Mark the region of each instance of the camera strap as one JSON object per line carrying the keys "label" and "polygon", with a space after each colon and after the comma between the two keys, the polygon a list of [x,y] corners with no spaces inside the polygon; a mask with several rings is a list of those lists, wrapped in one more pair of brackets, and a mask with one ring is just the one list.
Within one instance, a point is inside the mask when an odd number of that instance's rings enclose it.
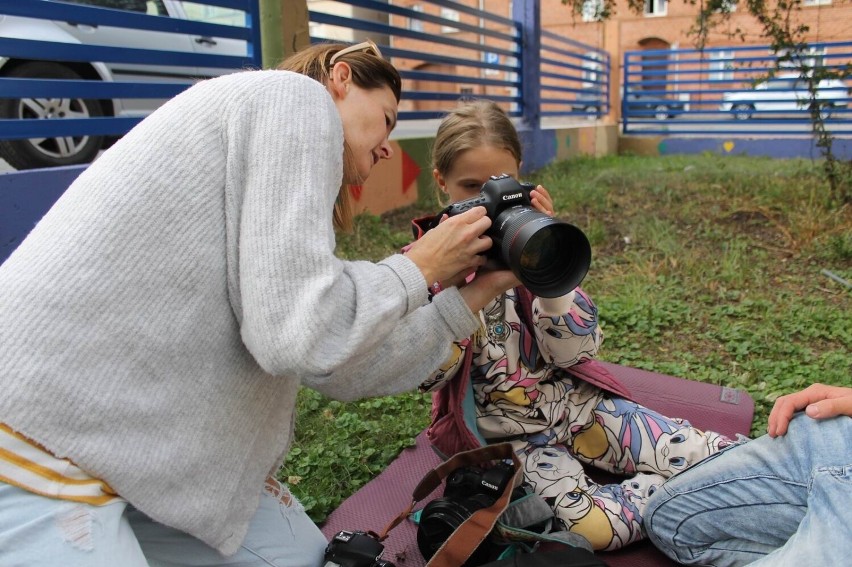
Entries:
{"label": "camera strap", "polygon": [[477,510],[458,527],[437,551],[429,561],[426,567],[457,567],[463,564],[493,529],[498,519],[508,505],[514,488],[521,483],[523,476],[520,462],[509,443],[499,443],[457,453],[424,476],[413,492],[411,504],[385,527],[380,534],[374,535],[379,542],[387,538],[389,532],[412,513],[416,504],[432,493],[456,468],[481,465],[490,461],[512,460],[514,474],[511,482],[507,484],[502,494],[490,507]]}

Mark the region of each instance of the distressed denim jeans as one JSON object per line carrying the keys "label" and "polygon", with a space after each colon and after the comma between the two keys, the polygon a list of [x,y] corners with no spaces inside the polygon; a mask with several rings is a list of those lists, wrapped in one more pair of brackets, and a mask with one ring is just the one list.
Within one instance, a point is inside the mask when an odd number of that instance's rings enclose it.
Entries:
{"label": "distressed denim jeans", "polygon": [[842,416],[819,421],[798,413],[791,422],[787,434],[773,439],[766,436],[726,449],[667,481],[649,500],[645,514],[645,526],[653,543],[672,559],[688,565],[727,566],[794,567],[850,565],[852,552],[852,417]]}
{"label": "distressed denim jeans", "polygon": [[234,555],[225,557],[199,540],[179,531],[157,523],[123,501],[103,506],[93,506],[43,497],[0,482],[0,567],[164,567],[315,567],[320,566],[327,541],[286,487],[269,478],[265,486],[258,510],[251,521],[248,533],[242,545]]}

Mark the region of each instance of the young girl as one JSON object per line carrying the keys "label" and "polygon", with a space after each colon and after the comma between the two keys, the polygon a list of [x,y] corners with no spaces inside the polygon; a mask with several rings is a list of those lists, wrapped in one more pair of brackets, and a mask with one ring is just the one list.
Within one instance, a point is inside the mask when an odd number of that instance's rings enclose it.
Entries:
{"label": "young girl", "polygon": [[[458,431],[446,430],[443,421],[459,417],[446,414],[446,396],[439,390],[451,383],[459,393],[472,381],[477,435],[486,443],[510,441],[524,466],[525,480],[549,503],[565,528],[586,537],[596,550],[613,550],[645,537],[641,518],[647,499],[663,481],[732,442],[717,433],[699,431],[682,420],[667,418],[630,400],[626,388],[610,375],[608,381],[589,371],[602,340],[595,304],[580,288],[558,298],[533,297],[518,281],[515,287],[494,298],[479,314],[481,326],[474,335],[455,344],[450,358],[421,385],[421,390],[435,392],[430,438],[437,449],[447,455],[468,447],[459,442]],[[516,130],[506,114],[494,102],[478,101],[465,104],[448,114],[438,129],[433,148],[433,173],[443,202],[454,202],[476,196],[488,177],[505,173],[517,178],[521,164],[521,145]],[[586,476],[584,465],[631,477],[618,484],[599,485]],[[540,184],[531,193],[532,206],[544,214],[553,215],[552,198]],[[414,220],[415,235],[421,235],[432,219]],[[463,282],[437,282],[435,291]]]}

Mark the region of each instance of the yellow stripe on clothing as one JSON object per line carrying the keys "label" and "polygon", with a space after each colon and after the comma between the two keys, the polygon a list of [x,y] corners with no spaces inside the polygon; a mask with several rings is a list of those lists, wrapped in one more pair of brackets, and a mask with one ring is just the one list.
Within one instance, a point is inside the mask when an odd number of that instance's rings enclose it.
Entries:
{"label": "yellow stripe on clothing", "polygon": [[96,505],[103,505],[124,500],[111,489],[108,484],[86,473],[69,460],[56,457],[40,445],[14,431],[5,424],[0,423],[0,480],[7,483],[42,496]]}

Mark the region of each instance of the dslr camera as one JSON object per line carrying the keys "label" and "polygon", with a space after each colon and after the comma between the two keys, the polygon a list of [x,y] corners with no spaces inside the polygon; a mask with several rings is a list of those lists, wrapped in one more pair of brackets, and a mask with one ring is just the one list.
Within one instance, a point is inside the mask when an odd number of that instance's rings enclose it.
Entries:
{"label": "dslr camera", "polygon": [[530,193],[536,186],[526,183],[521,183],[506,174],[498,176],[492,176],[483,186],[478,196],[451,204],[438,215],[433,228],[443,215],[454,216],[477,206],[484,206],[493,224],[485,234],[492,238],[492,247],[485,255],[495,261],[497,266],[508,267],[533,294],[542,297],[556,297],[567,294],[579,285],[588,271],[591,260],[591,246],[585,234],[575,226],[551,217],[534,209],[531,204]]}
{"label": "dslr camera", "polygon": [[[473,467],[462,467],[452,471],[446,479],[443,496],[428,503],[422,510],[417,531],[417,541],[419,550],[427,562],[459,526],[478,510],[487,508],[496,502],[514,476],[512,463],[502,462],[486,470]],[[487,538],[474,552],[464,566],[480,565],[491,559],[492,551]],[[512,499],[517,496],[513,492]]]}
{"label": "dslr camera", "polygon": [[395,567],[393,563],[380,559],[385,547],[375,538],[364,531],[339,531],[328,545],[324,555],[323,567]]}

